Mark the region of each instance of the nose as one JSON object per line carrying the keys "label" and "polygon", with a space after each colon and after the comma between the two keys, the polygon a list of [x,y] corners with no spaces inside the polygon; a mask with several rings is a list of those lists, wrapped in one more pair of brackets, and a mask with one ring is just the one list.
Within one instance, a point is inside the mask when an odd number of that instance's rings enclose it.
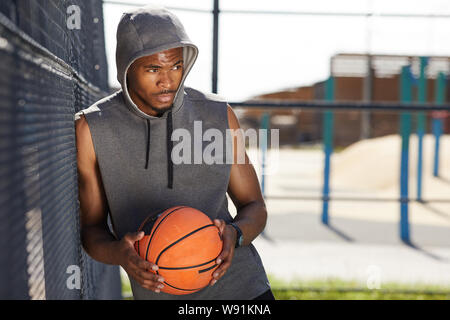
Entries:
{"label": "nose", "polygon": [[173,81],[171,77],[169,72],[163,72],[165,71],[161,72],[160,73],[160,77],[158,82],[158,86],[163,89],[170,89]]}

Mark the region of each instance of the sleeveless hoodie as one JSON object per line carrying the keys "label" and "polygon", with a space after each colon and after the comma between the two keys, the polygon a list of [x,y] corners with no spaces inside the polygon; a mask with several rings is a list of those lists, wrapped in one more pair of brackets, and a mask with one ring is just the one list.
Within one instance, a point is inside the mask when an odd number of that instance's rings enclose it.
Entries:
{"label": "sleeveless hoodie", "polygon": [[[232,146],[230,140],[225,139],[228,126],[227,103],[217,95],[204,93],[184,86],[184,82],[198,55],[198,49],[189,39],[177,17],[162,7],[148,6],[123,14],[117,30],[117,48],[116,53],[117,75],[122,89],[74,115],[76,121],[83,113],[89,126],[107,200],[108,209],[113,231],[117,239],[121,239],[126,233],[137,231],[142,222],[150,215],[155,216],[168,208],[181,205],[195,208],[205,213],[212,219],[218,218],[229,222],[233,220],[228,210],[227,191],[231,166],[229,159]],[[173,106],[159,117],[150,116],[139,109],[129,97],[126,80],[127,70],[136,59],[176,47],[183,47],[184,73],[175,96]],[[213,286],[209,286],[197,292],[179,296],[153,292],[142,287],[130,277],[134,299],[253,299],[270,288],[261,260],[254,246],[250,245],[236,249],[231,266],[222,278]],[[171,155],[174,149],[173,130],[181,128],[190,134],[191,150],[200,147],[203,152],[210,142],[199,136],[199,124],[203,132],[209,129],[219,130],[223,138],[223,148],[216,148],[214,156],[216,163],[208,164],[191,156],[191,161],[174,164]]]}

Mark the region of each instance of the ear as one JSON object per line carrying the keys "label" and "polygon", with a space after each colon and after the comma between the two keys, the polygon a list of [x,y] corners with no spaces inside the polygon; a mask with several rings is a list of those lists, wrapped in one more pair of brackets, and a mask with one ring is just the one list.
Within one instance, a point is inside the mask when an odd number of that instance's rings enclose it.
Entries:
{"label": "ear", "polygon": [[129,91],[129,85],[130,81],[129,83],[129,78],[128,69],[127,71],[126,78],[126,82],[125,84],[127,87]]}
{"label": "ear", "polygon": [[133,80],[134,76],[133,78],[134,71],[132,67],[132,64],[128,69],[126,75],[126,85],[129,86],[130,84],[130,80]]}
{"label": "ear", "polygon": [[135,60],[128,68],[126,74],[126,76],[127,84],[131,77],[132,79],[135,72],[136,68],[136,63],[137,65],[136,61],[138,60]]}

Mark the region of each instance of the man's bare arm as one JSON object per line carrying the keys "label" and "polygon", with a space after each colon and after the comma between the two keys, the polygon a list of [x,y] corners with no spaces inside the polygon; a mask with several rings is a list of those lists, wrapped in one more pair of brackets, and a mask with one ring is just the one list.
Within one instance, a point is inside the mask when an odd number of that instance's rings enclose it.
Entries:
{"label": "man's bare arm", "polygon": [[[264,230],[267,219],[267,213],[259,182],[253,165],[250,161],[245,150],[245,143],[243,133],[238,131],[238,135],[234,135],[233,142],[233,154],[234,160],[231,169],[230,178],[228,188],[228,194],[236,207],[237,213],[234,221],[242,231],[244,240],[242,245],[248,245]],[[229,126],[231,130],[236,130],[240,129],[239,122],[232,108],[228,105],[228,110]],[[239,163],[239,152],[244,154],[245,158],[245,163]]]}
{"label": "man's bare arm", "polygon": [[[265,203],[260,188],[256,173],[246,153],[245,148],[244,137],[240,129],[239,122],[232,108],[228,106],[228,121],[230,130],[237,130],[233,136],[233,162],[231,169],[228,190],[229,195],[237,209],[237,213],[234,219],[235,224],[241,229],[243,236],[243,241],[242,245],[249,245],[263,230],[266,224],[267,218],[267,213]],[[214,274],[210,285],[214,285],[216,281],[222,277],[230,266],[234,255],[234,248],[237,236],[237,231],[231,226],[226,224],[223,220],[215,219],[214,222],[219,229],[221,233],[223,241],[223,250],[215,262],[220,265]],[[237,161],[241,159],[240,153],[244,153],[245,162],[241,163]]]}
{"label": "man's bare arm", "polygon": [[141,284],[145,288],[158,292],[162,287],[163,278],[147,271],[152,269],[157,271],[157,266],[139,257],[134,249],[134,242],[141,239],[144,235],[143,232],[139,233],[129,233],[119,240],[112,235],[107,224],[107,217],[108,211],[106,198],[98,164],[95,153],[91,135],[88,124],[83,115],[75,122],[77,154],[79,196],[81,215],[81,237],[83,246],[88,254],[96,260],[106,264],[121,265],[129,275]]}
{"label": "man's bare arm", "polygon": [[83,245],[88,254],[95,259],[104,263],[111,264],[118,264],[113,254],[111,254],[111,248],[114,245],[115,237],[111,234],[107,225],[107,211],[106,200],[92,141],[90,131],[87,122],[83,115],[75,124],[76,134],[77,156],[78,180],[81,221],[81,237]]}

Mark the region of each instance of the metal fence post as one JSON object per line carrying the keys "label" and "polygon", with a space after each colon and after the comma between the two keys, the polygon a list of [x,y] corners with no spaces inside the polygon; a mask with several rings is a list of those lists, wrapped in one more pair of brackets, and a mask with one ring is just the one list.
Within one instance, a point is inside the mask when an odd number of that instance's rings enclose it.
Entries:
{"label": "metal fence post", "polygon": [[[329,223],[329,217],[328,213],[329,209],[330,179],[330,163],[331,157],[333,150],[333,130],[334,112],[330,110],[326,110],[324,114],[323,131],[324,155],[325,155],[324,170],[323,196],[323,200],[322,217],[321,216],[322,223],[327,224]],[[335,85],[334,77],[330,76],[325,84],[325,101],[334,101]]]}
{"label": "metal fence post", "polygon": [[217,86],[218,78],[218,49],[219,43],[218,45],[219,31],[219,16],[220,12],[219,7],[219,0],[213,0],[213,54],[212,61],[213,59],[212,82],[212,92],[217,94],[218,90],[218,84]]}
{"label": "metal fence post", "polygon": [[[401,114],[400,125],[400,129],[402,141],[401,146],[401,158],[400,181],[400,236],[402,241],[406,242],[410,241],[408,214],[408,184],[409,176],[408,178],[409,160],[409,142],[411,127],[411,113],[403,111]],[[410,66],[402,67],[400,90],[401,88],[401,102],[406,104],[411,103],[412,97],[411,87]]]}
{"label": "metal fence post", "polygon": [[265,198],[266,194],[265,195],[266,176],[265,171],[266,173],[266,159],[267,149],[268,133],[270,120],[270,116],[268,112],[265,112],[262,116],[261,124],[261,128],[263,131],[263,135],[261,136],[265,137],[260,141],[262,153],[262,161],[261,169],[262,167],[261,180],[261,189],[263,197]]}
{"label": "metal fence post", "polygon": [[[433,176],[438,177],[439,175],[439,156],[440,136],[442,135],[443,127],[443,120],[440,118],[441,112],[433,112],[432,129],[435,140],[434,164],[433,169]],[[440,72],[436,80],[435,91],[435,102],[438,106],[444,104],[445,98],[446,85],[445,81],[446,81],[444,73]]]}
{"label": "metal fence post", "polygon": [[[424,111],[420,111],[417,115],[417,126],[418,148],[417,175],[417,201],[422,201],[422,183],[423,161],[423,138],[425,134],[426,130],[426,116]],[[428,62],[428,57],[420,57],[420,74],[418,90],[418,103],[426,103],[427,99],[427,86],[426,69]]]}

